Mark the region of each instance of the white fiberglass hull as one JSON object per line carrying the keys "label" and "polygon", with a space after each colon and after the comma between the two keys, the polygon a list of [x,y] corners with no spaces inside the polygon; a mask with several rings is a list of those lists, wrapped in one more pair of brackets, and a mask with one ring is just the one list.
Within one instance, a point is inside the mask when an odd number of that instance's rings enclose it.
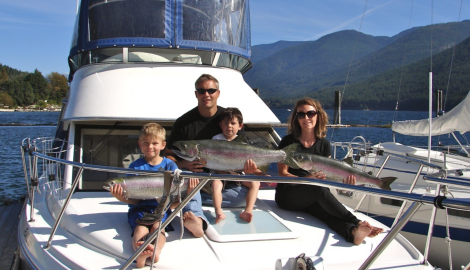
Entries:
{"label": "white fiberglass hull", "polygon": [[[83,192],[74,194],[49,249],[45,249],[54,221],[51,213],[57,213],[61,202],[52,197],[47,198],[41,194],[36,194],[34,209],[35,221],[29,222],[30,203],[22,216],[19,228],[19,240],[24,259],[22,264],[29,264],[32,269],[119,269],[126,259],[132,255],[130,231],[126,216],[127,206],[117,201],[106,192]],[[288,239],[221,243],[212,241],[206,237],[195,238],[186,231],[182,240],[178,240],[180,233],[178,217],[173,222],[175,232],[170,232],[160,260],[156,265],[158,269],[275,269],[276,262],[280,259],[286,260],[291,257],[295,257],[302,253],[318,259],[317,269],[357,269],[386,235],[384,232],[375,238],[367,238],[360,246],[353,246],[329,229],[321,222],[303,213],[280,210],[274,202],[274,190],[261,190],[257,204],[262,209],[269,209],[282,218],[286,225],[300,236],[295,239]],[[406,266],[407,269],[433,269],[429,266],[420,265],[423,256],[403,237],[398,236],[372,266],[371,269],[396,269]],[[366,219],[376,226],[384,226],[379,223],[358,213],[359,219]],[[131,264],[130,269],[135,268],[135,264]],[[206,206],[204,211],[211,211]]]}
{"label": "white fiberglass hull", "polygon": [[[430,262],[439,267],[445,269],[449,268],[447,232],[447,222],[449,223],[453,266],[458,268],[462,265],[467,265],[470,261],[468,254],[470,247],[470,217],[463,211],[451,211],[446,215],[446,210],[438,209],[437,211],[429,255]],[[408,192],[419,168],[419,164],[401,159],[394,156],[390,158],[379,177],[393,176],[398,178],[391,186],[392,190]],[[403,235],[415,245],[423,253],[428,232],[431,214],[433,207],[424,205],[403,229]],[[368,196],[363,202],[358,210],[390,226],[393,222],[400,208],[399,202]],[[457,159],[447,156],[447,168],[449,172],[447,178],[470,181],[470,173],[463,169],[470,167],[469,158],[457,157]],[[393,153],[420,159],[427,162],[427,150],[405,146],[395,143],[386,143],[372,147]],[[439,172],[425,166],[412,193],[422,194],[427,193],[435,196],[436,185],[426,183],[422,176]],[[371,170],[374,175],[383,163],[386,155],[378,155],[369,153],[366,160],[363,155],[356,166],[361,169],[367,164],[366,172]],[[331,189],[332,193],[344,204],[355,209],[362,198],[362,193],[355,193],[352,197],[340,195],[336,190]],[[448,187],[452,194],[446,196],[470,200],[470,190]],[[433,152],[431,163],[443,165],[443,155],[439,152]],[[454,170],[462,169],[463,175],[457,175]],[[406,210],[411,204],[407,204]]]}

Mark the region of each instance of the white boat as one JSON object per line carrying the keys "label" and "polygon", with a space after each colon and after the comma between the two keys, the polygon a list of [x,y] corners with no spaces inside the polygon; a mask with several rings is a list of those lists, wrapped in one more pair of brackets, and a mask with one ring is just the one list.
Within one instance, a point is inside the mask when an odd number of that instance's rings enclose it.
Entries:
{"label": "white boat", "polygon": [[[470,158],[468,154],[469,145],[462,145],[458,140],[454,132],[464,133],[470,130],[470,98],[468,95],[462,102],[446,114],[431,120],[431,134],[434,136],[450,134],[456,139],[459,145],[453,146],[443,146],[430,151],[425,148],[404,145],[394,141],[381,143],[369,146],[364,142],[340,143],[332,143],[338,147],[348,147],[348,156],[354,158],[355,166],[375,175],[380,172],[379,177],[393,176],[398,178],[391,186],[392,190],[420,194],[436,194],[437,184],[424,181],[423,176],[432,176],[451,180],[454,184],[442,185],[440,195],[458,198],[470,201],[470,189],[457,185],[462,182],[470,183]],[[444,269],[449,268],[449,255],[451,254],[453,266],[458,268],[470,262],[469,251],[470,247],[470,212],[452,209],[444,210],[439,209],[435,217],[435,223],[431,245],[428,250],[430,259],[433,264]],[[334,191],[337,198],[346,205],[365,213],[390,226],[392,225],[397,214],[402,211],[401,206],[403,202],[379,197],[367,197],[361,202],[363,198],[362,194]],[[424,253],[426,245],[431,214],[434,207],[428,205],[420,210],[403,230],[403,235]],[[392,131],[405,135],[414,136],[429,136],[429,119],[421,120],[393,122]]]}
{"label": "white boat", "polygon": [[[82,0],[78,6],[76,23],[69,60],[71,88],[63,106],[55,138],[24,139],[22,146],[25,178],[29,195],[19,223],[18,232],[22,269],[123,269],[136,267],[133,260],[141,251],[133,252],[131,245],[131,231],[127,221],[128,206],[118,201],[102,188],[104,181],[115,176],[125,174],[129,163],[139,156],[137,142],[139,127],[148,122],[159,122],[169,133],[175,119],[197,105],[193,95],[195,79],[205,72],[219,79],[221,94],[219,101],[220,106],[236,106],[243,112],[246,126],[246,134],[253,143],[261,146],[276,145],[280,139],[271,126],[280,121],[244,81],[241,74],[250,67],[249,0],[217,1],[163,1]],[[353,246],[316,219],[304,213],[285,211],[276,206],[273,189],[262,189],[259,193],[252,223],[239,223],[236,218],[239,209],[226,209],[227,220],[217,225],[212,221],[204,237],[196,239],[186,231],[179,241],[181,231],[177,210],[170,218],[175,231],[169,232],[160,260],[154,267],[162,269],[300,269],[296,257],[303,253],[311,259],[316,269],[434,269],[417,249],[398,233],[412,214],[419,209],[419,198],[399,193],[381,194],[389,198],[405,198],[414,201],[415,207],[391,230],[372,218],[359,213],[358,218],[368,221],[375,226],[385,228],[385,232],[374,238],[367,238],[361,245]],[[347,188],[375,194],[378,190],[332,183],[333,187]],[[245,179],[256,181],[288,181],[288,179],[250,177]],[[213,214],[213,207],[203,207],[210,222]],[[213,176],[201,174],[190,174],[206,180]],[[300,183],[313,184],[315,180],[297,179]],[[426,196],[427,204],[434,197]],[[326,180],[316,184],[327,185]],[[449,199],[443,203],[456,201]]]}

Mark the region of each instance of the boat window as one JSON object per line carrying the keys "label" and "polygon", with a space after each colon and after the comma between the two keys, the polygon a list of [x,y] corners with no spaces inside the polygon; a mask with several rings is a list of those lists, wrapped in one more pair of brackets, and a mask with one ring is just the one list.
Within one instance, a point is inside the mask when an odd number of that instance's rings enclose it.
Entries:
{"label": "boat window", "polygon": [[122,48],[109,48],[107,49],[99,49],[91,51],[91,56],[93,64],[94,63],[104,62],[108,63],[117,62],[121,62],[123,61],[122,52]]}
{"label": "boat window", "polygon": [[231,1],[201,0],[197,1],[191,0],[183,0],[183,40],[189,40],[204,41],[222,43],[235,46],[246,49],[247,40],[246,33],[246,8],[245,1]]}
{"label": "boat window", "polygon": [[[118,47],[114,48],[109,48],[97,49],[75,55],[68,60],[72,63],[73,72],[79,68],[86,65],[100,63],[172,63],[181,64],[204,65],[212,65],[215,58],[216,52],[212,51],[203,51],[179,49],[145,48],[127,48]],[[243,73],[247,71],[251,66],[250,61],[240,56],[226,53],[220,53],[216,66],[222,67],[226,67],[238,70]],[[127,59],[123,59],[123,51],[127,52]]]}
{"label": "boat window", "polygon": [[89,0],[89,41],[111,38],[139,37],[154,38],[165,38],[165,1],[163,0],[97,0]]}
{"label": "boat window", "polygon": [[[74,161],[94,165],[127,168],[135,160],[141,157],[141,153],[138,144],[139,133],[141,126],[129,126],[125,127],[109,125],[110,126],[84,126],[78,125],[77,130],[76,137],[81,139],[76,144],[77,149],[81,149],[75,153]],[[118,173],[92,170],[84,170],[82,174],[82,182],[78,189],[85,190],[90,190],[103,191],[103,181],[123,175]],[[277,149],[278,140],[270,133],[269,128],[250,128],[241,136],[245,136],[251,144],[263,148]],[[268,169],[268,174],[273,175],[277,175],[277,168],[273,168],[272,170]],[[171,126],[165,126],[167,138],[171,131]],[[273,187],[266,184],[262,187]]]}
{"label": "boat window", "polygon": [[[168,62],[188,64],[207,64],[211,64],[211,60],[213,56],[213,53],[207,53],[201,52],[201,55],[189,51],[179,50],[168,50],[153,48],[129,48],[128,61],[131,62]],[[203,57],[206,62],[203,63]]]}
{"label": "boat window", "polygon": [[402,203],[403,203],[403,201],[394,199],[385,198],[381,197],[380,200],[382,204],[385,204],[394,206],[401,207]]}
{"label": "boat window", "polygon": [[[128,167],[131,162],[140,157],[140,150],[138,144],[139,128],[131,129],[113,129],[112,125],[107,129],[99,129],[87,128],[81,130],[81,154],[75,159],[87,164],[125,168]],[[88,190],[102,190],[103,182],[111,178],[117,177],[118,173],[92,170],[83,170],[81,189]]]}

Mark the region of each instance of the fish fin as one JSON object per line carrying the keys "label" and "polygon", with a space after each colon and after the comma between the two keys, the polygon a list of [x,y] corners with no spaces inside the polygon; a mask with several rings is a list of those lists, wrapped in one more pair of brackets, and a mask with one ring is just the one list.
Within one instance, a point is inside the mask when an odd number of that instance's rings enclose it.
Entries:
{"label": "fish fin", "polygon": [[391,190],[390,185],[398,178],[396,177],[383,177],[382,179],[381,177],[382,183],[382,184],[381,188],[385,190]]}
{"label": "fish fin", "polygon": [[299,144],[291,144],[281,149],[286,153],[286,157],[285,160],[281,163],[283,163],[288,166],[295,169],[299,169],[300,168],[294,158],[296,151],[298,148]]}
{"label": "fish fin", "polygon": [[352,157],[348,157],[342,160],[342,161],[350,165],[351,166],[353,166],[353,161]]}

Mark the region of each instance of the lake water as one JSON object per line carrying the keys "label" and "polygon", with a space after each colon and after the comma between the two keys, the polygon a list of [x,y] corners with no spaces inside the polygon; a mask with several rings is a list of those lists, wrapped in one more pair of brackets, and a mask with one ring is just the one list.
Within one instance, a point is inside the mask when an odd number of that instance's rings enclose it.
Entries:
{"label": "lake water", "polygon": [[[54,135],[56,129],[55,124],[60,114],[59,112],[0,112],[0,202],[6,199],[18,199],[26,194],[25,180],[22,165],[20,147],[21,141],[26,138],[50,137]],[[349,127],[351,128],[329,128],[327,138],[331,141],[350,141],[356,136],[362,136],[372,143],[378,143],[392,140],[392,131],[388,128]],[[390,111],[370,111],[342,110],[342,124],[373,125],[383,125],[390,124],[394,118],[394,112]],[[395,139],[403,144],[416,145],[427,145],[427,137],[416,137],[404,136],[397,134]],[[427,112],[398,112],[396,116],[396,120],[416,120],[429,117]],[[286,122],[291,112],[287,110],[280,110],[272,110],[278,117],[282,123]],[[438,139],[444,144],[454,144],[453,139],[446,135]],[[276,130],[282,138],[286,134],[286,127],[277,127]],[[14,126],[14,124],[31,124],[37,126]],[[333,111],[327,111],[331,120],[333,115]],[[437,145],[437,137],[433,139],[433,144]]]}

